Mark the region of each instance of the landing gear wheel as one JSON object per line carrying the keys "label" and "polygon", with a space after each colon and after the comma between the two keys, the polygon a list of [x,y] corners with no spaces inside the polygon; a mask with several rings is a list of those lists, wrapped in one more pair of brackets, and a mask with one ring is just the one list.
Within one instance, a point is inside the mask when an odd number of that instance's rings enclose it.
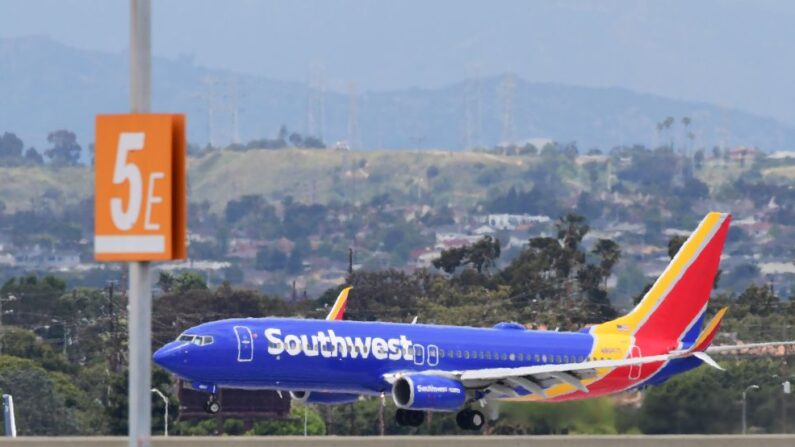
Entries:
{"label": "landing gear wheel", "polygon": [[396,421],[398,425],[403,426],[407,426],[408,424],[406,420],[406,411],[402,409],[397,409],[395,416]]}
{"label": "landing gear wheel", "polygon": [[211,396],[208,400],[204,405],[204,410],[208,413],[212,414],[216,414],[220,411],[221,407],[220,404],[215,396]]}
{"label": "landing gear wheel", "polygon": [[425,412],[419,411],[410,411],[408,420],[409,425],[416,427],[420,426],[424,422],[425,416]]}
{"label": "landing gear wheel", "polygon": [[395,418],[398,425],[403,426],[410,426],[417,427],[421,425],[424,421],[425,417],[425,413],[421,411],[401,409],[398,409]]}
{"label": "landing gear wheel", "polygon": [[480,411],[469,409],[464,409],[457,414],[456,421],[459,427],[466,430],[479,431],[483,426],[485,422],[485,417]]}

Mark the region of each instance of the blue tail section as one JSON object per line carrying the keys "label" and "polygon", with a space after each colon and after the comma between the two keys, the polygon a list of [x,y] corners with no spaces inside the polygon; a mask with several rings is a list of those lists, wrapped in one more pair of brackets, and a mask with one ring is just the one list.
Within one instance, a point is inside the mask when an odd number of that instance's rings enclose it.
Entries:
{"label": "blue tail section", "polygon": [[684,336],[681,340],[682,348],[688,348],[693,345],[696,341],[701,331],[706,314],[703,310],[695,324],[686,332]]}

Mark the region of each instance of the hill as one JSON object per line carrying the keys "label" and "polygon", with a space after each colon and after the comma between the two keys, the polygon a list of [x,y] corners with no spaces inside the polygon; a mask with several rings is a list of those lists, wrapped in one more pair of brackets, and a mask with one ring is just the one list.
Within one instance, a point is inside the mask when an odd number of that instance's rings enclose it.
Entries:
{"label": "hill", "polygon": [[[357,202],[365,203],[377,196],[388,194],[392,202],[460,206],[468,208],[515,187],[520,190],[529,190],[543,178],[536,169],[544,159],[536,155],[502,155],[488,152],[424,150],[335,151],[331,150],[285,149],[281,150],[215,151],[189,158],[189,191],[191,203],[208,202],[213,211],[222,211],[228,201],[247,195],[261,195],[270,200],[279,200],[287,196],[305,203]],[[93,196],[93,167],[72,167],[32,166],[0,167],[0,197],[8,211],[23,210],[45,206],[56,208],[89,199]],[[597,182],[604,182],[606,168],[604,157],[583,155],[551,175],[576,192],[593,188],[593,175],[597,176]],[[750,167],[741,168],[735,163],[726,163],[720,160],[707,160],[697,176],[713,190],[736,178]],[[785,162],[764,171],[786,176],[792,169]],[[595,173],[588,171],[592,167],[598,167]]]}
{"label": "hill", "polygon": [[[194,203],[208,201],[214,210],[222,210],[228,201],[249,194],[262,195],[270,199],[279,199],[288,196],[309,203],[345,202],[351,200],[365,202],[383,193],[400,201],[422,203],[430,200],[434,203],[450,203],[469,206],[484,198],[490,189],[505,188],[515,184],[533,185],[531,181],[522,180],[522,173],[536,162],[533,157],[512,157],[476,152],[422,151],[363,151],[349,152],[318,150],[291,149],[213,152],[189,159],[189,179],[190,201]],[[76,203],[93,196],[93,167],[79,167],[21,166],[17,167],[0,167],[0,177],[9,181],[0,182],[0,196],[9,211],[46,205],[57,206]]]}
{"label": "hill", "polygon": [[[515,77],[499,76],[461,82],[438,89],[405,89],[359,93],[355,97],[358,134],[348,136],[351,97],[348,92],[326,91],[312,127],[308,123],[308,102],[319,95],[303,83],[283,81],[196,66],[190,58],[153,60],[153,111],[182,111],[188,114],[189,140],[203,147],[212,133],[214,144],[227,144],[237,132],[242,141],[274,135],[282,124],[305,133],[319,133],[327,143],[351,139],[355,148],[443,148],[458,149],[478,145],[491,147],[507,136],[516,141],[540,137],[565,142],[576,141],[581,148],[599,147],[605,149],[621,144],[643,143],[647,146],[675,141],[707,148],[717,144],[757,146],[769,150],[795,148],[795,129],[773,119],[703,103],[676,100],[614,88],[589,88],[557,84],[531,83]],[[41,37],[0,39],[0,126],[0,131],[16,131],[27,144],[44,150],[47,132],[64,127],[76,131],[84,148],[93,140],[94,114],[127,111],[127,55],[78,50]],[[687,129],[677,121],[672,129],[658,132],[656,125],[668,116],[693,118]],[[686,136],[691,130],[695,139],[691,144]],[[235,127],[235,104],[240,114]]]}

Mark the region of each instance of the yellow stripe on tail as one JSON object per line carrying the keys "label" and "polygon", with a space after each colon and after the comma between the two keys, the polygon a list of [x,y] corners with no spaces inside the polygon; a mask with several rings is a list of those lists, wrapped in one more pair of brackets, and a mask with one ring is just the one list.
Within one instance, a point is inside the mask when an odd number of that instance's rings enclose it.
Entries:
{"label": "yellow stripe on tail", "polygon": [[352,287],[350,286],[343,289],[340,293],[325,320],[341,320],[343,319],[349,293]]}

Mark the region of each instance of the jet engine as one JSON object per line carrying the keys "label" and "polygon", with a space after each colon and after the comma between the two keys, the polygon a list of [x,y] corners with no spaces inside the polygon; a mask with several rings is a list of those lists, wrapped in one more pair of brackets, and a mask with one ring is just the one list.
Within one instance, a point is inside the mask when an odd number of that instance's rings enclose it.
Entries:
{"label": "jet engine", "polygon": [[293,400],[302,403],[331,405],[351,403],[356,401],[359,396],[355,394],[343,393],[321,392],[297,391],[291,391],[290,394]]}
{"label": "jet engine", "polygon": [[461,408],[466,403],[466,388],[458,381],[447,377],[424,374],[413,374],[401,377],[394,383],[392,391],[393,399],[398,408],[416,410],[451,411]]}

